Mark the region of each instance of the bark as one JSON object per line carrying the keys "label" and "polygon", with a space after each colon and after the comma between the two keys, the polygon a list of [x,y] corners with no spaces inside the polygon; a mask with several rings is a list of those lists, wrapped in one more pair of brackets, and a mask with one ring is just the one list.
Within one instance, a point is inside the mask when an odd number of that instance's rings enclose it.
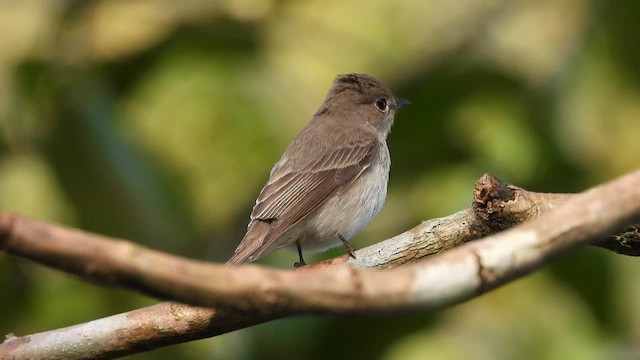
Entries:
{"label": "bark", "polygon": [[[106,285],[125,287],[154,296],[190,304],[165,303],[67,328],[21,337],[10,336],[0,347],[0,358],[25,359],[42,357],[73,359],[111,357],[219,334],[284,316],[306,314],[383,314],[422,311],[444,307],[474,297],[543,266],[559,256],[592,242],[629,255],[637,255],[637,231],[627,231],[613,237],[605,237],[640,220],[640,170],[577,195],[535,193],[501,183],[487,174],[477,182],[472,208],[447,217],[428,221],[400,235],[356,252],[356,259],[341,257],[312,265],[301,271],[285,271],[250,265],[232,268],[185,259],[151,250],[122,240],[113,239],[5,213],[0,213],[0,248],[9,253],[36,261]],[[463,246],[458,245],[519,224],[528,219],[532,219],[514,228]],[[380,271],[365,271],[358,268],[385,268]],[[443,253],[421,261],[417,260],[439,252]]]}

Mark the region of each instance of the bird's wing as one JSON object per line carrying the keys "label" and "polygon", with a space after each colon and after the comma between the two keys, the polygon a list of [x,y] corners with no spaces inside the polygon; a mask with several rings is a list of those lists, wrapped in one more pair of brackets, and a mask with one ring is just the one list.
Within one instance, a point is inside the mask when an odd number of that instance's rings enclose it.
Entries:
{"label": "bird's wing", "polygon": [[229,262],[236,263],[254,260],[275,249],[277,239],[335,194],[345,191],[372,163],[378,143],[377,138],[367,138],[352,142],[345,146],[318,154],[303,166],[299,164],[289,164],[285,159],[275,166],[267,183],[261,192],[252,211],[249,229]]}

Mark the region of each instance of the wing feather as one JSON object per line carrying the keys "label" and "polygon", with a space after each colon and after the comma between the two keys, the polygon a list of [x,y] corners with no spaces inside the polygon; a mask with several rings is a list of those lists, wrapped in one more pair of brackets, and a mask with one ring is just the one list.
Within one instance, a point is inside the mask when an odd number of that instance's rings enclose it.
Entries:
{"label": "wing feather", "polygon": [[[236,250],[236,255],[242,253],[241,259],[235,256],[237,262],[256,259],[273,250],[277,247],[276,241],[285,233],[335,194],[346,190],[372,163],[378,144],[378,137],[360,139],[340,148],[325,151],[314,159],[306,162],[307,167],[284,158],[273,169],[269,180],[259,195],[251,215],[249,230]],[[271,226],[261,240],[250,234],[254,222],[268,222]],[[259,245],[254,242],[260,241]]]}

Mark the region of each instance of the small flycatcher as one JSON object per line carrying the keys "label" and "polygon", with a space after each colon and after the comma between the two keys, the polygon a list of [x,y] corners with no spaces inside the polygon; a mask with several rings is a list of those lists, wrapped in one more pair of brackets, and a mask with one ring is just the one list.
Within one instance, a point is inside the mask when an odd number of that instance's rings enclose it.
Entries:
{"label": "small flycatcher", "polygon": [[256,200],[246,234],[227,264],[236,265],[249,261],[253,261],[279,248],[287,247],[298,250],[299,260],[294,267],[305,265],[301,250],[320,251],[343,244],[351,257],[355,257],[355,250],[348,241],[369,224],[382,208],[386,197],[390,166],[390,156],[386,140],[394,121],[395,110],[411,102],[404,99],[395,98],[387,87],[374,77],[364,74],[347,74],[337,76],[324,101],[309,123],[297,136],[271,170],[270,177]]}

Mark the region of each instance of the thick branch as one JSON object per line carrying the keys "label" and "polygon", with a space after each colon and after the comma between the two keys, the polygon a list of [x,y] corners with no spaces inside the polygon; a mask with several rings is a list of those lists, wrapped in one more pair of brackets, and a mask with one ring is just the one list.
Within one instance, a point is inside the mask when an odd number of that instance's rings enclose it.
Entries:
{"label": "thick branch", "polygon": [[109,359],[173,344],[210,337],[265,322],[277,318],[279,314],[263,314],[195,307],[173,302],[165,302],[156,305],[104,318],[78,325],[41,333],[16,338],[12,333],[6,337],[6,341],[0,345],[0,359],[43,359],[45,354],[48,360],[96,359]]}
{"label": "thick branch", "polygon": [[[340,267],[330,271],[305,271],[296,273],[249,266],[233,269],[197,262],[183,260],[123,242],[114,245],[112,240],[4,214],[0,218],[0,246],[8,252],[75,272],[99,281],[133,287],[151,294],[164,296],[195,304],[239,307],[263,315],[259,322],[287,314],[304,313],[344,313],[404,311],[439,307],[469,298],[526,273],[564,252],[610,233],[618,227],[638,220],[640,199],[640,172],[635,172],[611,183],[577,196],[548,214],[515,229],[434,257],[429,261],[392,270],[376,272],[362,272],[349,267]],[[379,251],[391,250],[387,267],[425,256],[430,251],[440,251],[494,230],[485,219],[478,222],[479,212],[468,210],[440,220],[425,223],[395,238],[395,243],[411,243],[407,246],[389,246],[388,241],[357,253],[358,260],[366,258],[366,253],[377,247]],[[242,316],[235,317],[231,327],[215,317],[222,311],[200,309],[205,312],[181,319],[190,327],[187,331],[169,330],[168,344],[208,336],[257,323]],[[74,327],[10,340],[0,346],[0,356],[5,352],[13,357],[35,340],[44,341],[71,329],[85,330],[100,321],[100,329],[118,330],[112,326],[105,328],[111,318],[128,318],[129,322],[119,322],[130,331],[135,324],[130,320],[134,313],[154,310],[147,308]],[[144,339],[124,346],[119,353],[130,352],[133,347],[147,347],[153,341]],[[406,240],[437,239],[417,246]],[[489,201],[478,201],[476,208],[490,208]],[[367,266],[383,266],[384,262],[373,262],[353,265]],[[60,237],[71,240],[73,246],[58,248],[64,241]],[[519,189],[512,188],[514,203],[518,202]],[[221,319],[228,319],[233,310],[225,310]],[[447,232],[452,223],[462,225]],[[190,314],[188,306],[176,305]],[[153,319],[157,321],[170,320],[164,311],[165,318]],[[211,320],[202,322],[202,316]]]}

